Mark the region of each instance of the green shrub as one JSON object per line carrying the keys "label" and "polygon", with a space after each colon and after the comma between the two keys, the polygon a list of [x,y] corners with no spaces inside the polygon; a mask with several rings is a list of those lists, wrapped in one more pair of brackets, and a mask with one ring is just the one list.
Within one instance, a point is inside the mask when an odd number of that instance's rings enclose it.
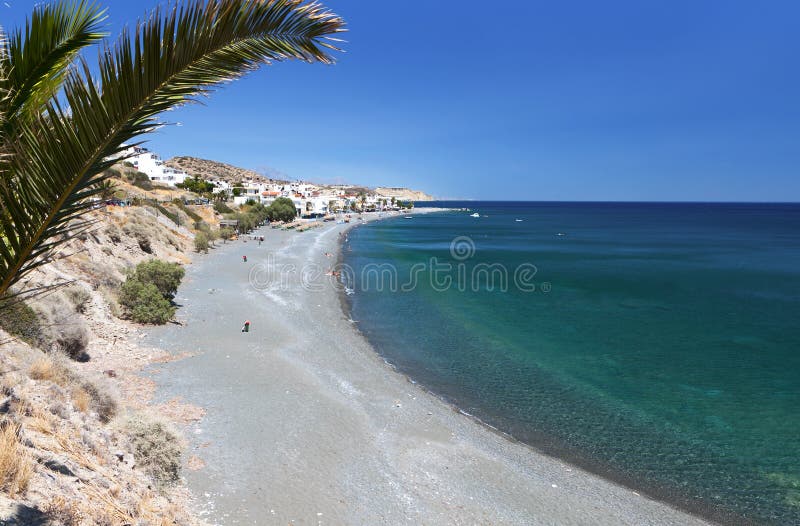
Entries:
{"label": "green shrub", "polygon": [[180,284],[185,274],[185,270],[181,266],[176,263],[171,263],[156,259],[152,259],[138,264],[133,274],[133,278],[142,283],[154,285],[164,298],[173,299]]}
{"label": "green shrub", "polygon": [[151,181],[149,177],[145,174],[138,171],[134,174],[132,184],[137,187],[147,191],[152,190],[153,186]]}
{"label": "green shrub", "polygon": [[210,235],[212,231],[210,226],[205,222],[205,221],[201,220],[200,221],[196,221],[194,224],[194,228],[195,230],[203,232]]}
{"label": "green shrub", "polygon": [[218,236],[225,241],[226,241],[232,238],[234,234],[234,230],[231,228],[226,226],[226,227],[221,228],[218,233]]}
{"label": "green shrub", "polygon": [[194,243],[195,249],[198,253],[203,252],[207,253],[209,249],[209,236],[205,231],[200,231],[195,234]]}
{"label": "green shrub", "polygon": [[180,220],[177,214],[170,211],[166,208],[160,204],[154,201],[153,203],[156,209],[161,213],[168,218],[174,223],[180,227]]}
{"label": "green shrub", "polygon": [[163,325],[173,318],[176,310],[172,303],[161,294],[156,286],[151,283],[143,283],[130,277],[122,286],[120,293],[120,304],[124,306],[131,319],[137,323]]}
{"label": "green shrub", "polygon": [[294,203],[289,198],[279,197],[266,209],[268,216],[271,221],[278,221],[291,222],[296,216],[296,209]]}
{"label": "green shrub", "polygon": [[179,481],[180,477],[181,459],[183,449],[178,435],[164,422],[137,415],[128,420],[125,425],[125,430],[129,437],[133,450],[137,466],[143,469],[153,480],[157,486],[171,485]]}
{"label": "green shrub", "polygon": [[45,345],[46,339],[42,324],[38,315],[32,308],[23,302],[12,298],[9,298],[0,300],[0,327],[10,334],[33,346],[41,347]]}
{"label": "green shrub", "polygon": [[176,264],[154,259],[139,264],[134,271],[130,274],[120,290],[119,301],[131,318],[138,323],[157,324],[163,324],[169,321],[174,316],[176,308],[171,302],[185,273],[183,268]]}
{"label": "green shrub", "polygon": [[178,199],[174,199],[173,202],[176,205],[194,221],[199,222],[203,220],[202,217],[192,210],[188,208],[182,200]]}
{"label": "green shrub", "polygon": [[222,214],[231,213],[234,211],[227,204],[221,201],[218,201],[213,204],[215,211]]}
{"label": "green shrub", "polygon": [[196,176],[192,178],[187,178],[183,183],[179,183],[174,186],[199,194],[207,193],[211,192],[214,188],[213,183],[200,179],[199,176]]}

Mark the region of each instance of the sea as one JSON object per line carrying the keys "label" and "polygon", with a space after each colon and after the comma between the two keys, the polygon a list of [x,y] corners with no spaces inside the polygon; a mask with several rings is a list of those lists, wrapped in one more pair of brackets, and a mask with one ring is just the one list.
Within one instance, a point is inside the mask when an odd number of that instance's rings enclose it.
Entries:
{"label": "sea", "polygon": [[423,215],[401,216],[360,226],[350,232],[343,250],[350,314],[377,351],[400,372],[453,405],[516,440],[693,513],[728,524],[800,524],[800,204],[693,203],[427,202],[423,205],[456,209]]}

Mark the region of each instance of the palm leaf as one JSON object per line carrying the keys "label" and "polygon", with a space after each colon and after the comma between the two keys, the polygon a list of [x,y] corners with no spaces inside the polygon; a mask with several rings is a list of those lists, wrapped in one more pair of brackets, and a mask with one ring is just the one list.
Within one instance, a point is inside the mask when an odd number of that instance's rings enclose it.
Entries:
{"label": "palm leaf", "polygon": [[3,59],[6,63],[7,74],[3,80],[5,90],[10,94],[2,109],[8,125],[13,124],[16,116],[32,117],[42,110],[44,106],[60,89],[68,68],[81,49],[103,38],[104,34],[100,32],[99,27],[104,18],[103,13],[96,5],[82,1],[78,3],[62,1],[55,3],[36,6],[24,29],[19,29],[11,33],[4,43]]}
{"label": "palm leaf", "polygon": [[62,96],[47,102],[44,112],[31,122],[22,125],[11,148],[8,178],[0,178],[0,203],[8,212],[0,214],[0,227],[6,236],[0,244],[0,295],[34,268],[46,263],[53,250],[86,225],[85,213],[92,205],[88,199],[100,191],[98,185],[107,169],[127,144],[160,125],[158,114],[194,100],[262,65],[289,59],[328,63],[334,62],[327,50],[336,49],[331,36],[344,30],[343,21],[318,3],[299,0],[198,0],[155,11],[131,33],[125,30],[115,45],[105,47],[99,59],[98,79],[94,79],[87,64],[66,74]]}

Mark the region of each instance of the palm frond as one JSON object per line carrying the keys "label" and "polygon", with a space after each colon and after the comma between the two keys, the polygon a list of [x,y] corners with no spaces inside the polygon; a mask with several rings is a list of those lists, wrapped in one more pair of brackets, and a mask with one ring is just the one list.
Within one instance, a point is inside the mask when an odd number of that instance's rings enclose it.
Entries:
{"label": "palm frond", "polygon": [[4,80],[4,88],[10,94],[7,103],[1,108],[7,117],[7,124],[13,124],[16,116],[31,117],[42,110],[44,105],[60,90],[69,66],[81,49],[98,41],[106,35],[99,30],[104,17],[103,12],[96,5],[85,2],[61,1],[55,3],[39,5],[34,10],[24,29],[13,31],[5,41],[3,57],[8,74]]}
{"label": "palm frond", "polygon": [[294,59],[310,62],[333,63],[328,50],[337,48],[327,39],[344,30],[344,21],[318,3],[299,0],[195,0],[163,10],[157,9],[131,33],[125,30],[115,45],[105,47],[99,58],[99,80],[95,81],[87,64],[66,74],[62,96],[51,100],[36,119],[20,127],[10,160],[10,178],[0,178],[0,203],[8,212],[0,215],[0,227],[6,236],[0,244],[0,295],[27,273],[46,262],[53,249],[87,224],[83,214],[93,205],[89,199],[98,192],[103,171],[112,165],[126,143],[159,126],[158,114],[208,94],[212,90],[270,62]]}

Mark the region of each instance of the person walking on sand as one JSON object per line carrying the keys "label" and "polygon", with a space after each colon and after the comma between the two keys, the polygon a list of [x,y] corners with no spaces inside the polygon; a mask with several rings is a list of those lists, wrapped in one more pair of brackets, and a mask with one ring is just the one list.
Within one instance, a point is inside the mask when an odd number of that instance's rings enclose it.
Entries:
{"label": "person walking on sand", "polygon": [[241,332],[249,332],[250,324],[249,320],[246,320],[242,328]]}
{"label": "person walking on sand", "polygon": [[248,256],[244,255],[242,257],[243,262],[247,263],[245,262],[247,262],[247,257]]}

